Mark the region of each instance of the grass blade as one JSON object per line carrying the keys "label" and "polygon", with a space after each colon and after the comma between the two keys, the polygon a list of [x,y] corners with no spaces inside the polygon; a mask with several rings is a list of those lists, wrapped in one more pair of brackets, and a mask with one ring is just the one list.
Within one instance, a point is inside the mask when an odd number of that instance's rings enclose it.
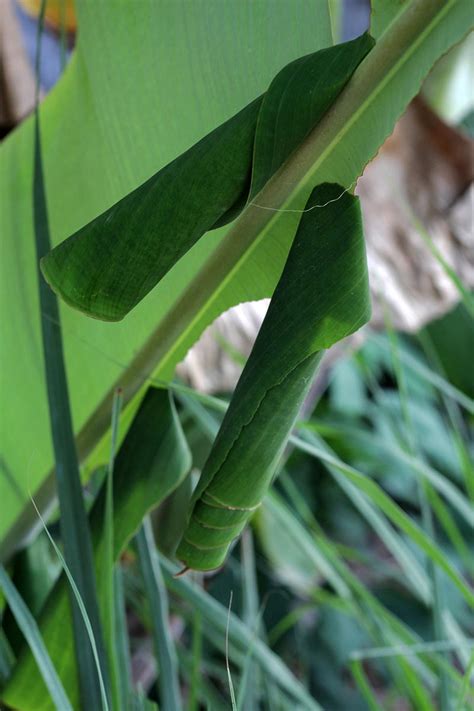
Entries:
{"label": "grass blade", "polygon": [[192,640],[192,665],[189,698],[189,711],[197,711],[199,706],[201,665],[202,655],[202,616],[200,612],[195,612],[193,617]]}
{"label": "grass blade", "polygon": [[125,701],[120,692],[120,674],[117,666],[116,643],[116,632],[117,626],[114,584],[115,580],[114,569],[115,558],[114,545],[114,510],[113,501],[114,493],[113,488],[114,466],[118,439],[119,419],[122,402],[122,391],[117,389],[113,400],[111,430],[111,448],[105,484],[106,488],[104,526],[104,565],[103,574],[105,579],[104,590],[101,600],[101,609],[105,640],[111,677],[113,707],[118,711],[122,708]]}
{"label": "grass blade", "polygon": [[430,234],[423,224],[414,213],[406,199],[401,199],[399,191],[394,191],[399,200],[399,205],[414,227],[430,251],[434,258],[441,267],[446,275],[453,284],[457,290],[460,298],[469,314],[474,318],[474,300],[473,296],[456,272],[450,265],[439,250]]}
{"label": "grass blade", "polygon": [[310,454],[325,463],[333,466],[337,469],[375,504],[379,508],[402,530],[446,573],[463,595],[468,604],[474,605],[474,592],[458,573],[437,545],[403,511],[378,485],[356,469],[342,462],[339,458],[316,445],[314,439],[311,443],[293,435],[290,440],[297,448]]}
{"label": "grass blade", "polygon": [[44,644],[35,620],[24,603],[9,577],[4,568],[0,565],[0,585],[16,621],[24,636],[33,654],[46,686],[58,711],[74,711],[69,701]]}
{"label": "grass blade", "polygon": [[[242,564],[241,571],[243,602],[243,620],[250,629],[255,629],[255,635],[258,635],[259,619],[259,602],[256,576],[255,557],[252,533],[248,527],[243,533],[241,540],[241,560]],[[249,650],[247,659],[241,677],[238,693],[237,708],[244,711],[255,711],[259,706],[259,702],[257,670],[253,662],[253,650],[252,645]]]}
{"label": "grass blade", "polygon": [[470,690],[472,693],[472,678],[474,674],[474,650],[473,650],[468,666],[465,672],[462,689],[456,704],[456,711],[464,711],[466,701],[469,695]]}
{"label": "grass blade", "polygon": [[100,691],[101,708],[105,711],[109,711],[109,706],[105,681],[102,672],[98,648],[90,618],[79,589],[75,581],[71,571],[64,557],[52,536],[33,499],[32,502],[46,534],[60,562],[79,610],[87,635],[92,651],[95,668]]}
{"label": "grass blade", "polygon": [[114,577],[114,591],[115,613],[116,665],[119,688],[119,708],[128,709],[127,705],[132,693],[131,680],[132,680],[131,663],[125,606],[123,575],[120,565],[115,566]]}
{"label": "grass blade", "polygon": [[[465,409],[469,414],[474,415],[474,400],[454,386],[443,377],[425,365],[417,358],[408,352],[402,351],[400,354],[400,360],[403,364],[435,387],[446,396],[452,399]],[[390,352],[390,347],[381,335],[370,332],[370,340],[375,343],[383,350]]]}
{"label": "grass blade", "polygon": [[371,711],[383,711],[372,690],[360,660],[353,660],[350,665],[352,673],[358,687],[370,710]]}
{"label": "grass blade", "polygon": [[228,608],[227,613],[227,620],[225,638],[225,659],[228,683],[231,702],[232,711],[237,711],[237,706],[233,682],[231,674],[229,659],[229,629],[230,619],[232,604],[233,594],[232,590],[231,590]]}
{"label": "grass blade", "polygon": [[[58,306],[56,298],[39,274],[39,295],[43,354],[50,422],[55,460],[56,481],[60,510],[60,523],[66,561],[88,613],[96,642],[102,678],[107,679],[107,668],[97,600],[90,533],[84,505],[71,414]],[[42,30],[46,2],[42,1],[38,26],[36,64],[37,87],[36,92],[33,199],[36,252],[38,262],[50,249],[50,235],[43,168],[38,100]],[[93,652],[76,599],[71,594],[75,648],[80,681],[82,700],[85,707],[99,709],[102,705],[102,695]]]}
{"label": "grass blade", "polygon": [[[415,433],[408,402],[408,391],[403,369],[400,364],[398,341],[387,310],[385,308],[385,321],[390,343],[393,366],[398,390],[407,446],[410,454],[418,459],[422,459]],[[432,592],[432,614],[434,633],[437,641],[442,639],[444,635],[443,618],[443,602],[442,593],[438,571],[432,557],[426,556],[426,570],[431,580]],[[427,492],[430,487],[425,480],[417,477],[418,497],[422,520],[422,526],[428,536],[435,542],[435,531],[432,512]],[[449,681],[445,671],[440,669],[440,681],[439,700],[441,711],[450,711],[450,696]]]}
{"label": "grass blade", "polygon": [[155,545],[150,520],[146,517],[136,537],[136,544],[144,583],[151,611],[153,637],[159,668],[159,688],[161,703],[160,708],[164,711],[178,711],[182,708],[179,684],[178,668],[176,652],[169,630],[169,619],[167,594],[162,575],[159,560],[155,552]]}
{"label": "grass blade", "polygon": [[0,688],[4,685],[10,676],[15,661],[15,657],[8,641],[2,628],[0,628]]}

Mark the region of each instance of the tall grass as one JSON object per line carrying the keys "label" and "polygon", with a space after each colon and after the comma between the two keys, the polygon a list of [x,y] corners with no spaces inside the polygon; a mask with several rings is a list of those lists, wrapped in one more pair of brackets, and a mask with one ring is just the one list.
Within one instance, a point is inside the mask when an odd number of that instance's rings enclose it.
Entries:
{"label": "tall grass", "polygon": [[[71,595],[70,602],[72,609],[76,654],[83,704],[89,708],[101,708],[104,700],[101,678],[108,687],[108,674],[96,592],[90,533],[83,498],[72,420],[61,331],[59,310],[56,297],[46,284],[38,270],[38,280],[43,356],[55,466],[56,482],[60,511],[61,534],[66,564],[88,615],[97,649],[97,656],[100,666],[100,679],[97,674],[96,661],[76,595]],[[34,145],[34,172],[33,195],[35,245],[37,261],[51,249],[51,242],[42,154],[40,123],[39,90],[42,39],[46,1],[42,0],[38,26],[36,53],[36,105],[34,121],[35,138]]]}

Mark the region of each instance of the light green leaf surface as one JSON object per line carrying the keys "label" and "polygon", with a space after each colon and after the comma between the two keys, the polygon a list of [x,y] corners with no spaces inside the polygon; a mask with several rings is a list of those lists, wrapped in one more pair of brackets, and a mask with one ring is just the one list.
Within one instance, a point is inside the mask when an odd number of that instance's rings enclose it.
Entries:
{"label": "light green leaf surface", "polygon": [[[113,555],[115,561],[127,542],[139,527],[145,514],[173,490],[190,470],[191,457],[173,404],[167,391],[150,388],[116,458],[114,466],[114,538]],[[75,707],[78,693],[71,624],[67,593],[67,582],[63,575],[49,597],[39,619],[40,632],[55,667]],[[41,679],[37,673],[31,651],[26,649],[1,697],[8,704],[23,711],[45,711],[51,707]],[[90,518],[99,600],[107,599],[108,591],[109,559],[106,543],[103,534],[103,525],[106,502],[106,491],[103,487],[92,510]]]}
{"label": "light green leaf surface", "polygon": [[[273,74],[289,61],[330,43],[330,22],[324,3],[288,3],[284,0],[277,7],[259,3],[193,3],[178,19],[171,17],[178,3],[161,4],[168,14],[161,23],[156,22],[157,3],[140,3],[143,17],[124,4],[114,5],[114,14],[79,2],[82,48],[89,42],[91,55],[78,53],[60,87],[50,97],[43,113],[54,117],[45,124],[46,176],[49,202],[60,191],[61,202],[51,203],[53,239],[58,242],[104,209],[264,90]],[[299,220],[299,213],[280,210],[302,210],[313,185],[327,181],[351,186],[388,134],[437,58],[462,38],[472,24],[471,0],[412,0],[360,67],[331,110],[285,166],[260,194],[258,205],[247,208],[223,241],[218,233],[206,236],[148,298],[123,324],[113,326],[85,321],[71,312],[65,314],[64,329],[79,452],[92,463],[106,459],[108,448],[103,438],[109,427],[113,380],[120,378],[127,403],[139,392],[148,373],[166,379],[200,333],[222,311],[239,302],[272,294]],[[50,449],[44,445],[44,389],[35,372],[33,352],[38,332],[26,315],[33,311],[29,280],[16,277],[20,264],[32,265],[31,250],[17,238],[29,233],[29,207],[22,192],[29,180],[30,130],[27,124],[2,147],[1,193],[16,209],[1,210],[10,255],[2,300],[8,310],[12,300],[25,305],[16,322],[2,320],[8,352],[3,390],[8,391],[9,420],[2,423],[5,473],[2,488],[9,505],[0,530],[4,537],[27,500],[25,478],[33,490],[44,480],[51,462]],[[31,512],[26,508],[23,520],[3,543],[5,554],[31,524]],[[118,55],[110,65],[111,48],[121,45],[138,61],[135,66]],[[210,97],[198,110],[189,111],[189,96],[202,98],[205,84]],[[17,451],[18,432],[29,432],[29,447]],[[36,418],[27,416],[17,403],[29,401]],[[56,113],[61,117],[67,137],[52,123]],[[85,123],[92,127],[93,143],[86,142]],[[146,61],[155,57],[156,73],[149,73]],[[213,67],[213,84],[206,81],[205,67]],[[214,251],[196,278],[192,277],[210,251]],[[47,482],[41,492],[44,502],[51,498]],[[70,94],[75,98],[72,110],[64,111]],[[243,37],[248,51],[241,53]],[[124,93],[134,100],[123,102]],[[218,51],[221,62],[212,61]],[[176,65],[181,81],[176,83]]]}
{"label": "light green leaf surface", "polygon": [[377,39],[387,30],[389,26],[396,18],[406,8],[409,3],[409,0],[371,0],[371,15],[370,30],[372,35]]}
{"label": "light green leaf surface", "polygon": [[223,563],[230,544],[259,506],[269,486],[323,351],[362,326],[371,315],[364,241],[358,199],[345,192],[341,186],[324,184],[315,188],[308,201],[286,263],[251,354],[240,378],[193,497],[194,506],[189,523],[176,553],[186,566],[203,570],[217,567]]}
{"label": "light green leaf surface", "polygon": [[[76,0],[79,29],[77,48],[63,78],[41,106],[41,131],[46,189],[52,239],[55,245],[102,212],[264,91],[275,74],[287,63],[331,43],[330,21],[326,0],[254,2],[247,0],[201,0],[190,3],[185,0],[143,0],[138,4],[108,0],[98,3]],[[46,398],[41,359],[31,194],[34,125],[28,120],[0,146],[0,228],[2,251],[0,289],[1,329],[0,370],[1,416],[0,539],[2,556],[8,554],[36,518],[29,502],[29,490],[42,507],[53,497],[50,482],[37,492],[53,464],[49,442]],[[149,336],[223,235],[215,231],[190,253],[145,303],[138,306],[125,324],[111,325],[86,319],[69,309],[63,309],[62,322],[75,430],[80,433],[108,392],[142,349]],[[94,420],[77,442],[83,462],[110,426],[111,401],[104,404],[99,428]],[[271,279],[240,281],[245,293],[235,293],[236,300],[271,292]],[[154,353],[149,364],[133,364],[130,370],[140,387],[156,363]],[[104,442],[99,461],[107,462],[109,445]],[[271,271],[282,265],[277,255],[268,262]],[[12,528],[22,510],[25,516],[16,529]]]}

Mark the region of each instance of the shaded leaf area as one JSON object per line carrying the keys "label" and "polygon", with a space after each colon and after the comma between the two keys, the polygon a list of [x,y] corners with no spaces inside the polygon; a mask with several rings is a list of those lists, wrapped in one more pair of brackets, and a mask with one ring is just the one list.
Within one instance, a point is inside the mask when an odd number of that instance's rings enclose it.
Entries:
{"label": "shaded leaf area", "polygon": [[322,50],[292,62],[277,75],[266,93],[216,129],[131,193],[58,246],[40,262],[45,279],[67,303],[93,317],[113,321],[121,319],[137,305],[204,233],[234,219],[245,206],[249,197],[256,195],[326,113],[374,42],[368,34],[355,40]]}
{"label": "shaded leaf area", "polygon": [[[156,505],[180,483],[191,467],[191,456],[178,419],[171,397],[167,391],[150,388],[147,393],[117,456],[114,467],[114,559],[117,559],[125,545],[138,529],[146,512]],[[78,690],[73,646],[71,620],[68,599],[68,584],[63,574],[48,598],[39,619],[40,632],[53,663],[74,707],[78,704]],[[11,679],[2,695],[2,700],[14,707],[24,710],[44,711],[53,707],[41,678],[37,673],[34,659],[29,649],[25,649]],[[98,595],[101,602],[107,592],[107,580],[110,572],[107,568],[107,555],[104,532],[104,521],[106,492],[103,486],[90,514],[90,521],[98,586]]]}
{"label": "shaded leaf area", "polygon": [[176,555],[188,566],[203,570],[215,568],[222,564],[230,544],[260,504],[268,488],[323,351],[363,325],[371,315],[363,234],[358,200],[337,185],[324,184],[314,189],[307,204],[281,277],[251,354],[239,381],[194,495],[194,509]]}

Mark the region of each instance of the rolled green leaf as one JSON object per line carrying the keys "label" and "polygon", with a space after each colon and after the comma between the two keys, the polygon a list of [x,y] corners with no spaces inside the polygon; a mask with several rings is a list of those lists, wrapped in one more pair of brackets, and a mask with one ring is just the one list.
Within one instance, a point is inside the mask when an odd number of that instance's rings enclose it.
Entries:
{"label": "rolled green leaf", "polygon": [[177,551],[177,556],[188,567],[200,570],[214,569],[223,563],[230,545],[259,506],[272,480],[279,460],[324,350],[362,326],[370,317],[370,303],[363,233],[358,199],[337,185],[324,184],[314,189],[308,201],[281,277],[251,354],[239,381],[193,497],[193,508],[188,525]]}
{"label": "rolled green leaf", "polygon": [[48,283],[67,303],[93,317],[111,321],[120,320],[148,293],[204,233],[234,219],[244,207],[250,196],[254,196],[296,148],[331,106],[363,58],[373,46],[373,39],[367,34],[355,40],[311,54],[291,63],[278,74],[263,97],[259,97],[117,203],[55,248],[41,260],[41,269]]}

